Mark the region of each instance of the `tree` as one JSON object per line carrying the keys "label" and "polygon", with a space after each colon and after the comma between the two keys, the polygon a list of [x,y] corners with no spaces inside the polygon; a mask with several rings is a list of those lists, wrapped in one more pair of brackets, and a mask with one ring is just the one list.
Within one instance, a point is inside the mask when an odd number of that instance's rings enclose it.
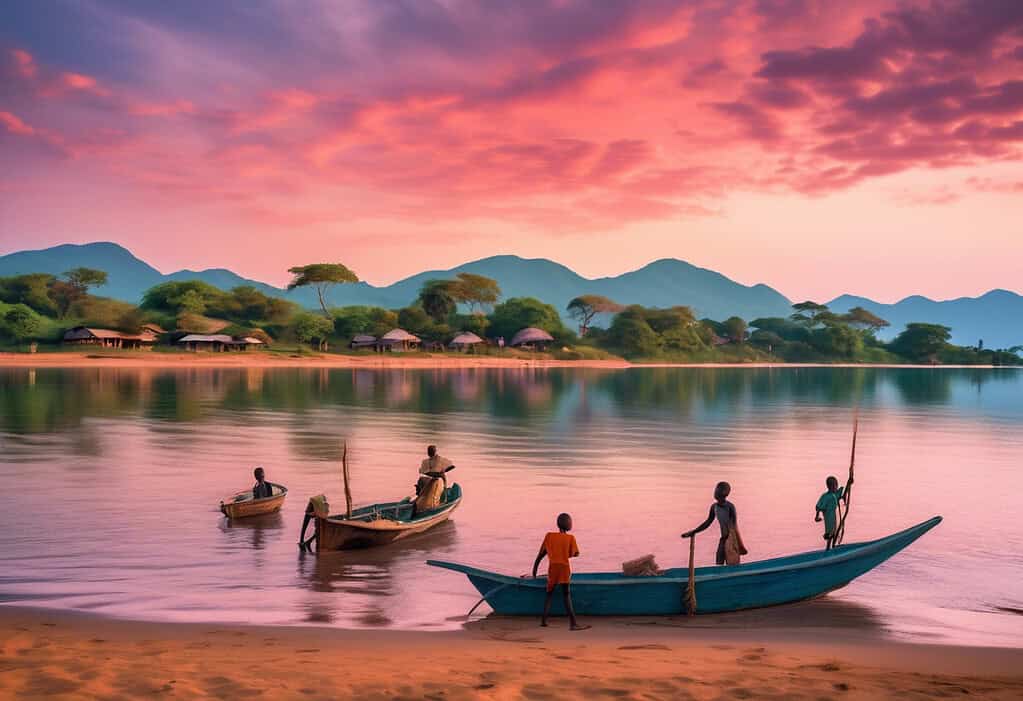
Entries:
{"label": "tree", "polygon": [[197,280],[185,280],[162,283],[151,288],[145,292],[140,306],[145,309],[170,314],[175,316],[185,313],[196,315],[215,310],[221,311],[225,308],[227,293],[203,281]]}
{"label": "tree", "polygon": [[467,304],[471,313],[482,312],[496,303],[501,298],[501,290],[496,280],[480,275],[469,273],[459,273],[452,291],[457,301]]}
{"label": "tree", "polygon": [[318,315],[307,313],[301,313],[295,317],[294,324],[295,337],[300,341],[311,344],[315,342],[319,350],[326,349],[327,341],[335,329],[332,320]]}
{"label": "tree", "polygon": [[951,336],[951,328],[942,325],[925,323],[909,323],[904,330],[889,345],[889,350],[908,359],[916,361],[931,361],[935,359],[938,352],[945,348]]}
{"label": "tree", "polygon": [[27,305],[19,303],[11,306],[4,312],[0,326],[5,335],[16,341],[23,341],[28,340],[36,336],[42,328],[42,318]]}
{"label": "tree", "polygon": [[858,356],[863,351],[863,337],[861,333],[844,324],[828,324],[811,332],[810,345],[818,351],[830,357],[838,357],[852,359]]}
{"label": "tree", "polygon": [[633,358],[652,358],[660,353],[663,343],[662,339],[653,329],[646,320],[643,308],[638,305],[633,305],[620,312],[614,319],[607,333],[607,341],[610,346],[626,357]]}
{"label": "tree", "polygon": [[790,317],[790,319],[809,328],[813,328],[825,322],[836,318],[826,305],[819,304],[811,301],[804,301],[804,302],[793,304],[792,307],[795,311]]}
{"label": "tree", "polygon": [[566,307],[570,316],[579,322],[580,335],[585,336],[593,319],[597,314],[606,313],[617,313],[623,310],[624,306],[602,295],[582,295],[571,300]]}
{"label": "tree", "polygon": [[881,329],[890,326],[889,322],[883,319],[862,307],[857,306],[849,310],[846,314],[839,317],[840,320],[853,326],[875,333]]}
{"label": "tree", "polygon": [[55,280],[50,286],[50,295],[56,304],[59,317],[63,318],[75,302],[85,298],[88,294],[90,288],[107,284],[107,273],[100,270],[84,267],[78,267],[63,273],[64,280]]}
{"label": "tree", "polygon": [[459,282],[448,280],[428,280],[422,287],[419,294],[418,301],[425,312],[437,323],[443,323],[456,311],[459,294]]}
{"label": "tree", "polygon": [[741,317],[733,316],[723,322],[724,329],[727,337],[734,342],[741,344],[745,342],[748,327],[745,321]]}
{"label": "tree", "polygon": [[511,298],[496,306],[490,317],[491,325],[488,332],[491,337],[503,336],[510,340],[518,330],[528,327],[540,328],[547,331],[557,338],[564,338],[567,332],[556,309],[552,306],[530,297]]}
{"label": "tree", "polygon": [[42,273],[32,273],[12,277],[0,278],[0,302],[11,304],[24,304],[38,313],[47,316],[55,316],[58,310],[54,300],[50,293],[52,284],[57,280],[53,275]]}
{"label": "tree", "polygon": [[359,282],[358,276],[343,264],[337,263],[318,263],[308,265],[289,268],[288,272],[294,277],[287,287],[288,291],[303,287],[311,286],[315,289],[321,308],[326,316],[330,316],[326,301],[326,294],[334,285]]}
{"label": "tree", "polygon": [[375,336],[380,336],[400,325],[397,313],[380,307],[356,305],[333,309],[335,333],[340,338],[351,338],[359,334],[367,334]]}

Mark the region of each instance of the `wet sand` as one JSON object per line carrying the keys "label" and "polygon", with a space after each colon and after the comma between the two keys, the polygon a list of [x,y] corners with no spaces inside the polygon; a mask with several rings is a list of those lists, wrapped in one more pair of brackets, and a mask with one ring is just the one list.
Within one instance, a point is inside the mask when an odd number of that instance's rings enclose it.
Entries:
{"label": "wet sand", "polygon": [[329,368],[434,369],[505,368],[582,368],[615,370],[634,367],[655,368],[783,368],[816,367],[840,368],[849,367],[895,368],[925,367],[932,368],[993,368],[989,365],[937,365],[827,363],[633,363],[623,359],[587,360],[558,360],[546,355],[526,355],[504,356],[426,353],[346,355],[340,354],[293,354],[262,352],[214,353],[210,352],[192,353],[114,351],[97,349],[83,352],[0,353],[0,367],[21,368],[87,368],[98,367],[121,368]]}
{"label": "wet sand", "polygon": [[555,619],[549,629],[540,629],[535,620],[488,618],[454,632],[355,631],[324,628],[259,627],[131,622],[50,611],[0,607],[0,696],[7,698],[125,698],[484,699],[705,699],[728,698],[817,699],[927,699],[971,696],[989,699],[1023,698],[1023,650],[903,644],[840,630],[687,630],[685,618],[642,621],[597,619],[592,630],[570,633],[563,619]]}

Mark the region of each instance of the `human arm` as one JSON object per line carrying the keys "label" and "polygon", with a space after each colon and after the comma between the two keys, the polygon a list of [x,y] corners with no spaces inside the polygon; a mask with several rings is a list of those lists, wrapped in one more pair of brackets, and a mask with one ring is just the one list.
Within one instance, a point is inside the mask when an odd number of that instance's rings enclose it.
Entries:
{"label": "human arm", "polygon": [[709,511],[708,517],[705,521],[695,528],[682,534],[681,538],[689,538],[705,530],[713,523],[715,515],[714,510],[712,505]]}
{"label": "human arm", "polygon": [[540,564],[543,559],[547,554],[547,551],[545,545],[541,545],[541,547],[535,560],[533,565],[532,572],[532,577],[535,578],[537,577],[537,572]]}
{"label": "human arm", "polygon": [[569,553],[570,558],[578,557],[580,554],[576,539],[572,535]]}

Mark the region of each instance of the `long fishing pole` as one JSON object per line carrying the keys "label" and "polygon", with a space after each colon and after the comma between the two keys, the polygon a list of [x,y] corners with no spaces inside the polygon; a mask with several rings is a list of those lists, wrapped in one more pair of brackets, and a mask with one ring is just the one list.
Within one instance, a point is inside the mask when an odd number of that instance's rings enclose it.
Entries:
{"label": "long fishing pole", "polygon": [[854,472],[858,430],[858,408],[854,417],[854,426],[849,469],[847,482],[843,494],[842,499],[845,503],[845,508],[841,515],[841,519],[837,529],[834,544],[841,545],[844,536],[846,520],[851,507],[851,493],[854,480]]}

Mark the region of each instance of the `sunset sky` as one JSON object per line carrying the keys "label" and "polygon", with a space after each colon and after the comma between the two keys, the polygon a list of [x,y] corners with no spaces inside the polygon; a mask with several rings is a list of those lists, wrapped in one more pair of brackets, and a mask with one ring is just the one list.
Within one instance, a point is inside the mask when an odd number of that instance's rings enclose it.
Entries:
{"label": "sunset sky", "polygon": [[324,260],[340,260],[373,284],[498,253],[555,259],[590,277],[621,273],[662,257],[678,257],[749,283],[766,282],[793,298],[826,299],[848,291],[888,302],[916,292],[939,298],[974,295],[998,286],[1023,293],[1023,1],[853,2],[826,0],[716,0],[697,2],[383,0],[275,2],[41,0],[0,3],[0,253],[67,242],[115,240],[164,271],[221,266],[280,285],[289,266]]}

